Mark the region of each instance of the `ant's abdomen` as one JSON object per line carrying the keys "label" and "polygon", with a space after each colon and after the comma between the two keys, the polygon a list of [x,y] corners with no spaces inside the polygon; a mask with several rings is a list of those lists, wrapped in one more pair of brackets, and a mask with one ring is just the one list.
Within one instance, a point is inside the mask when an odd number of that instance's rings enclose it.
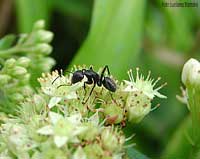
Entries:
{"label": "ant's abdomen", "polygon": [[115,92],[117,87],[115,83],[112,79],[108,77],[104,77],[103,81],[102,82],[103,86],[107,89],[112,92]]}

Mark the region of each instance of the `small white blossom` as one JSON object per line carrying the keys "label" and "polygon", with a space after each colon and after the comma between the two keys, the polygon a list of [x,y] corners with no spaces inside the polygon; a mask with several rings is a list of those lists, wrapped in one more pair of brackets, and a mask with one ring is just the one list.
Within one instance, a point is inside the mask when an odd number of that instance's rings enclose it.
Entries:
{"label": "small white blossom", "polygon": [[86,155],[82,148],[83,147],[78,147],[73,156],[72,159],[87,159]]}
{"label": "small white blossom", "polygon": [[61,147],[68,142],[70,142],[74,143],[79,142],[76,136],[85,131],[86,129],[85,127],[81,126],[81,120],[82,118],[80,114],[79,113],[73,114],[67,117],[64,117],[60,114],[52,112],[49,113],[50,123],[52,124],[42,127],[36,132],[42,135],[53,135],[53,139],[55,144],[58,148]]}
{"label": "small white blossom", "polygon": [[50,109],[60,102],[62,99],[61,97],[52,97],[49,102],[48,106]]}
{"label": "small white blossom", "polygon": [[54,71],[50,74],[51,73],[46,74],[42,74],[42,77],[37,80],[40,82],[42,91],[46,94],[52,97],[48,105],[49,108],[51,108],[55,106],[57,104],[63,99],[77,99],[77,95],[76,92],[79,88],[83,87],[83,84],[84,80],[75,84],[71,84],[70,78],[66,78],[66,77],[62,75],[61,77],[58,72],[59,71]]}
{"label": "small white blossom", "polygon": [[158,92],[166,83],[156,88],[154,88],[160,79],[159,77],[157,80],[150,78],[151,71],[150,73],[150,70],[146,78],[141,74],[139,74],[139,68],[137,68],[136,71],[136,78],[133,77],[133,75],[132,70],[129,70],[128,73],[130,81],[125,80],[125,85],[122,87],[126,87],[122,89],[123,91],[128,93],[126,100],[126,107],[128,120],[133,123],[137,123],[141,121],[152,109],[151,108],[151,103],[152,99],[156,96],[160,98],[165,98],[167,97]]}
{"label": "small white blossom", "polygon": [[149,72],[147,77],[146,80],[142,74],[139,74],[139,68],[137,68],[136,71],[136,77],[134,80],[133,74],[131,68],[128,72],[129,77],[130,81],[124,80],[126,86],[124,90],[126,92],[136,92],[134,91],[142,92],[148,97],[151,99],[152,99],[156,96],[160,98],[165,98],[167,97],[163,95],[158,92],[166,83],[154,89],[154,88],[157,83],[161,78],[159,78],[156,80],[150,78],[150,76],[151,72]]}

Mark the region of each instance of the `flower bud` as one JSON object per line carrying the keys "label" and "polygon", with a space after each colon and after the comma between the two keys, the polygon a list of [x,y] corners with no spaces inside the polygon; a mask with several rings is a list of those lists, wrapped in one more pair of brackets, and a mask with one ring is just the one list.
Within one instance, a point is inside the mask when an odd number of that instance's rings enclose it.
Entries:
{"label": "flower bud", "polygon": [[5,63],[5,67],[7,68],[11,68],[15,66],[16,60],[13,58],[6,60]]}
{"label": "flower bud", "polygon": [[12,75],[17,76],[22,76],[26,74],[27,72],[27,70],[23,67],[19,66],[15,66],[12,71]]}
{"label": "flower bud", "polygon": [[128,118],[129,121],[133,123],[137,123],[139,122],[150,112],[151,108],[151,102],[150,98],[141,92],[140,92],[134,91],[136,92],[132,92],[128,95],[126,103],[126,107]]}
{"label": "flower bud", "polygon": [[37,30],[44,29],[45,25],[45,21],[43,20],[39,20],[37,21],[36,21],[33,27],[33,30]]}
{"label": "flower bud", "polygon": [[123,109],[116,105],[107,105],[106,107],[105,105],[104,113],[107,119],[107,122],[110,124],[116,124],[120,123],[123,119]]}
{"label": "flower bud", "polygon": [[10,76],[5,74],[1,74],[0,77],[0,85],[3,85],[8,83],[8,81],[12,78]]}
{"label": "flower bud", "polygon": [[24,96],[31,96],[33,93],[33,91],[31,87],[27,85],[22,87],[21,86],[21,91]]}
{"label": "flower bud", "polygon": [[83,148],[85,153],[87,157],[87,159],[97,159],[102,158],[102,157],[104,153],[104,152],[101,146],[99,145],[101,144],[94,143],[92,144],[87,145]]}
{"label": "flower bud", "polygon": [[74,154],[73,155],[72,159],[86,159],[86,156],[82,148],[82,147],[79,146],[76,150]]}
{"label": "flower bud", "polygon": [[33,97],[35,105],[36,105],[36,109],[39,111],[40,110],[46,106],[46,101],[39,95],[35,94]]}
{"label": "flower bud", "polygon": [[35,38],[36,42],[41,43],[50,43],[52,41],[53,37],[53,33],[49,31],[43,30],[38,30],[36,33]]}
{"label": "flower bud", "polygon": [[49,45],[45,43],[40,43],[42,44],[37,44],[34,48],[33,46],[32,52],[36,53],[40,53],[45,55],[49,55],[52,51],[52,47]]}
{"label": "flower bud", "polygon": [[85,131],[79,135],[79,138],[84,140],[91,141],[95,139],[99,132],[99,128],[90,123],[84,123],[83,126],[85,126],[87,128],[86,131]]}
{"label": "flower bud", "polygon": [[24,67],[28,67],[30,62],[30,59],[26,57],[22,57],[18,59],[17,62],[18,65]]}
{"label": "flower bud", "polygon": [[200,87],[200,65],[199,61],[198,61],[195,59],[192,58],[190,59],[184,64],[182,72],[182,82],[186,85],[190,84],[194,86],[198,86],[199,85]]}
{"label": "flower bud", "polygon": [[46,57],[46,58],[41,59],[41,61],[40,65],[44,73],[45,72],[49,72],[50,69],[51,71],[51,69],[55,64],[56,63],[54,59],[50,57]]}
{"label": "flower bud", "polygon": [[20,83],[22,83],[26,85],[28,83],[29,83],[31,75],[28,73],[24,74],[20,79]]}
{"label": "flower bud", "polygon": [[114,152],[115,151],[121,150],[123,145],[125,141],[125,137],[121,134],[115,130],[115,132],[111,127],[107,127],[109,128],[105,128],[102,132],[101,135],[101,139],[104,149],[106,149],[106,150]]}
{"label": "flower bud", "polygon": [[16,93],[12,95],[12,99],[18,102],[22,101],[24,98],[24,96],[23,95],[19,93]]}

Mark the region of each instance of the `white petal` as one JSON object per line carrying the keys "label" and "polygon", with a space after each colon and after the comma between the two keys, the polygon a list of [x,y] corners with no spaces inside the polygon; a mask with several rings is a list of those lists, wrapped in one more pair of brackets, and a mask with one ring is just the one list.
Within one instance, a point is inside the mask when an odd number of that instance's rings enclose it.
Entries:
{"label": "white petal", "polygon": [[41,88],[44,93],[51,96],[51,94],[52,96],[55,91],[55,88],[51,87],[43,86]]}
{"label": "white petal", "polygon": [[59,120],[64,117],[60,114],[53,112],[49,112],[49,116],[52,124],[56,124],[58,120]]}
{"label": "white petal", "polygon": [[137,91],[139,90],[135,87],[132,86],[134,85],[128,85],[124,90],[124,92],[132,92]]}
{"label": "white petal", "polygon": [[89,118],[89,121],[96,126],[99,124],[99,119],[98,112],[97,112]]}
{"label": "white petal", "polygon": [[52,97],[49,102],[48,106],[50,109],[60,102],[62,98],[60,97]]}
{"label": "white petal", "polygon": [[83,86],[83,81],[84,83],[83,79],[82,82],[79,82],[74,84],[70,87],[70,91],[74,91],[75,93],[75,91]]}
{"label": "white petal", "polygon": [[72,158],[73,159],[87,159],[86,156],[86,155],[81,147],[78,147],[78,148],[74,154]]}
{"label": "white petal", "polygon": [[72,92],[70,93],[64,97],[67,99],[77,99],[77,95],[76,92]]}
{"label": "white petal", "polygon": [[65,136],[54,136],[54,142],[58,148],[62,147],[67,141],[69,139]]}
{"label": "white petal", "polygon": [[160,98],[167,98],[167,96],[160,94],[162,93],[156,92],[155,95],[156,96]]}
{"label": "white petal", "polygon": [[79,124],[82,118],[81,114],[79,113],[75,113],[77,114],[74,114],[67,118],[70,122],[76,125],[77,124]]}
{"label": "white petal", "polygon": [[89,128],[82,126],[80,126],[76,128],[73,132],[74,135],[76,135],[80,134],[88,129]]}
{"label": "white petal", "polygon": [[51,125],[47,125],[49,126],[45,126],[41,128],[38,130],[37,129],[37,133],[44,135],[52,135],[54,133]]}

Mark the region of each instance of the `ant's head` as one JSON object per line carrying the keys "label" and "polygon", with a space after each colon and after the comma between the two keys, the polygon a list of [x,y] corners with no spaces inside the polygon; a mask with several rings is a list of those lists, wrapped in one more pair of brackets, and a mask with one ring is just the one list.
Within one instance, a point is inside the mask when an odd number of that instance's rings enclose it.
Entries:
{"label": "ant's head", "polygon": [[82,70],[78,70],[74,72],[72,76],[71,83],[72,81],[72,84],[82,81],[84,77],[84,74]]}

